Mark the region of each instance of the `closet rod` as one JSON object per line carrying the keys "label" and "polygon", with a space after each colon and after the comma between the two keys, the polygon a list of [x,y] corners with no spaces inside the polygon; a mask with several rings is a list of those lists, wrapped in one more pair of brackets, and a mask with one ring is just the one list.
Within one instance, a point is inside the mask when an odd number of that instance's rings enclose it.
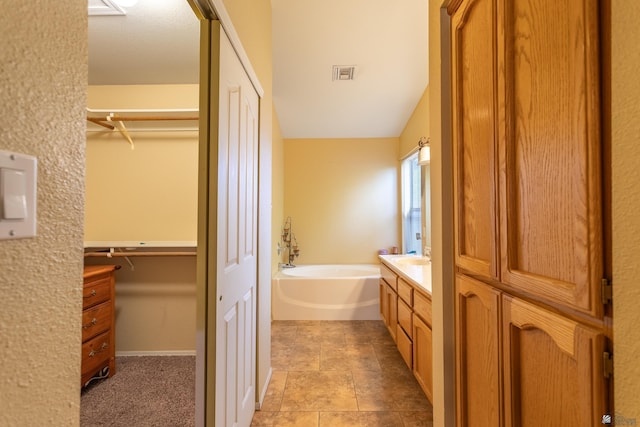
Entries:
{"label": "closet rod", "polygon": [[135,256],[143,257],[166,256],[196,256],[196,252],[170,252],[166,251],[164,252],[88,252],[84,253],[84,257],[137,257]]}

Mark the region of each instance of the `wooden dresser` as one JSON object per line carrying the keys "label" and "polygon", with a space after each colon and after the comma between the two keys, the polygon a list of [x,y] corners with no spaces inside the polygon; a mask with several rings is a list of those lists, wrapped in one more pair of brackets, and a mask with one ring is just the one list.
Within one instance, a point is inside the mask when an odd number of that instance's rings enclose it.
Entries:
{"label": "wooden dresser", "polygon": [[83,386],[94,376],[107,367],[109,368],[109,378],[116,373],[115,363],[115,271],[118,266],[108,265],[85,266],[83,277],[82,345],[81,383]]}

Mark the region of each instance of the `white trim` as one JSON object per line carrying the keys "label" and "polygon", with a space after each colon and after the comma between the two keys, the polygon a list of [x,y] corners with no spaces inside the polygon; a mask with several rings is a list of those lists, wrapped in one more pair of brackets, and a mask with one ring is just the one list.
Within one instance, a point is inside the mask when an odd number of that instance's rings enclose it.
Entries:
{"label": "white trim", "polygon": [[206,0],[213,9],[230,41],[233,48],[236,53],[252,84],[257,93],[260,98],[264,98],[264,89],[263,89],[248,57],[244,49],[241,41],[233,25],[231,18],[226,10],[223,0]]}
{"label": "white trim", "polygon": [[164,351],[116,351],[116,357],[141,356],[196,356],[196,350],[166,350]]}
{"label": "white trim", "polygon": [[264,386],[260,394],[259,400],[256,404],[256,410],[260,410],[264,401],[268,387],[270,383],[273,372],[273,370],[270,366]]}

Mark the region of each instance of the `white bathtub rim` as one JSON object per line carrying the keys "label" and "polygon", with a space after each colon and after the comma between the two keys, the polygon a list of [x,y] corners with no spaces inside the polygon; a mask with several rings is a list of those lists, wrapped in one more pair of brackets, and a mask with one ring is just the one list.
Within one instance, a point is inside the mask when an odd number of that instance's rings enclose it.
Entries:
{"label": "white bathtub rim", "polygon": [[[338,279],[371,278],[380,278],[380,269],[379,264],[305,264],[289,268],[284,268],[278,271],[274,277],[274,279],[282,279],[286,280],[305,279],[313,280]],[[372,273],[371,274],[351,275],[344,275],[336,274],[328,276],[319,276],[296,274],[294,274],[301,271],[318,270],[322,271],[331,270],[339,270],[341,269],[350,271],[361,270]]]}

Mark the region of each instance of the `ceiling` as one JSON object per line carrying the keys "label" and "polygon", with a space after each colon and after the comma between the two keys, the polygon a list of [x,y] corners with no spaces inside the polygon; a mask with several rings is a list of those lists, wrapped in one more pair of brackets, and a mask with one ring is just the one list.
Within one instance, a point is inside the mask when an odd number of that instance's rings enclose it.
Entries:
{"label": "ceiling", "polygon": [[[271,0],[273,25],[273,97],[283,136],[287,138],[335,138],[398,137],[426,87],[428,80],[428,2],[424,0],[385,1],[381,0]],[[127,15],[89,16],[89,85],[129,84],[174,84],[198,82],[199,24],[186,0],[140,0],[134,7],[123,8]],[[332,79],[334,65],[355,67],[354,79],[347,81]],[[110,0],[89,0],[90,10],[92,5],[102,9]]]}

